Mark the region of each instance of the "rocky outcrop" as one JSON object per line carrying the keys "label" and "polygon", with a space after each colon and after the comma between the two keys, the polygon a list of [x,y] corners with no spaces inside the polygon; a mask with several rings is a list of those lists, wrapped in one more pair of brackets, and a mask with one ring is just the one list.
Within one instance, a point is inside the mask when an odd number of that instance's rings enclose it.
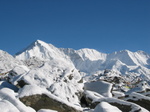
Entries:
{"label": "rocky outcrop", "polygon": [[51,98],[44,94],[41,95],[37,94],[38,95],[26,96],[22,98],[19,99],[24,103],[24,104],[33,108],[37,111],[44,108],[44,109],[48,109],[57,110],[59,112],[81,112],[81,111],[67,105],[63,103]]}

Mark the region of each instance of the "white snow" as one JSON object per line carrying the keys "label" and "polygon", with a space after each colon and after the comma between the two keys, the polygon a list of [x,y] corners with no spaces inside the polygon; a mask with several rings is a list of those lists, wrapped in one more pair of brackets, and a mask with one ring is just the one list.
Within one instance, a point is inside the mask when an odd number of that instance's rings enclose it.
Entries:
{"label": "white snow", "polygon": [[70,49],[66,48],[68,49],[61,48],[60,50],[64,52],[64,54],[68,56],[69,57],[76,68],[83,72],[90,73],[97,71],[99,67],[106,58],[107,55],[105,53],[101,53],[93,49],[83,48],[85,49],[76,50]]}
{"label": "white snow", "polygon": [[47,90],[36,85],[27,85],[25,86],[18,91],[18,97],[21,98],[25,96],[29,96],[37,94],[42,94],[47,92]]}
{"label": "white snow", "polygon": [[97,105],[93,112],[123,112],[117,108],[118,107],[113,106],[106,102],[101,102],[101,103]]}
{"label": "white snow", "polygon": [[6,100],[16,107],[20,112],[35,112],[35,110],[30,107],[26,107],[16,96],[17,96],[17,93],[14,93],[14,91],[10,89],[6,88],[4,88],[0,90],[0,99],[1,99],[3,100],[1,101]]}
{"label": "white snow", "polygon": [[14,57],[20,60],[26,60],[32,57],[36,57],[42,60],[56,60],[61,61],[65,63],[71,63],[67,60],[66,62],[66,59],[70,58],[68,57],[61,51],[57,48],[50,44],[48,44],[40,40],[38,40],[32,44],[28,47],[22,52],[21,52],[17,55]]}
{"label": "white snow", "polygon": [[4,73],[8,72],[14,68],[15,67],[19,65],[23,65],[23,63],[22,63],[18,60],[14,58],[14,57],[7,53],[7,52],[0,50],[0,73]]}
{"label": "white snow", "polygon": [[91,91],[87,90],[85,90],[84,93],[86,96],[86,98],[89,98],[93,101],[91,102],[95,102],[99,99],[103,98],[105,97],[101,95],[96,92]]}
{"label": "white snow", "polygon": [[14,84],[18,82],[16,81],[23,80],[28,84],[32,85],[36,85],[42,88],[46,88],[55,95],[64,100],[72,103],[73,104],[79,105],[80,102],[77,94],[83,91],[83,84],[78,82],[82,79],[80,73],[76,69],[71,66],[63,65],[65,64],[61,63],[62,62],[56,63],[52,61],[48,62],[45,62],[43,66],[39,68],[34,68],[32,69],[28,72],[19,77],[18,80],[15,80]]}
{"label": "white snow", "polygon": [[14,106],[16,105],[14,105],[8,101],[6,100],[0,100],[0,111],[3,112],[21,112]]}
{"label": "white snow", "polygon": [[92,61],[99,60],[105,60],[107,55],[105,53],[101,53],[93,49],[83,48],[85,49],[81,49],[76,51],[80,56],[81,57],[83,58],[81,59],[88,59]]}
{"label": "white snow", "polygon": [[112,97],[111,88],[112,90],[112,84],[104,81],[95,81],[97,82],[93,82],[85,83],[85,87],[84,85],[86,91],[87,90],[88,90],[96,92],[106,97]]}

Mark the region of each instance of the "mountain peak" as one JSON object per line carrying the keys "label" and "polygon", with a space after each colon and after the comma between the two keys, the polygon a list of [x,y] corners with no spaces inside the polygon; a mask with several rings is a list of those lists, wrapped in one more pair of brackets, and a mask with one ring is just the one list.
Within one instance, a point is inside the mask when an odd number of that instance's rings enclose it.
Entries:
{"label": "mountain peak", "polygon": [[44,43],[46,42],[39,40],[37,40],[33,42],[28,46],[22,50],[15,54],[17,55],[21,54],[21,53],[29,51],[34,48],[37,47],[41,47],[42,48],[43,47],[48,49],[49,45],[50,44]]}
{"label": "mountain peak", "polygon": [[39,44],[43,46],[47,46],[47,42],[46,44],[45,42],[40,40],[36,40],[34,43],[34,45],[35,45]]}
{"label": "mountain peak", "polygon": [[22,51],[17,54],[16,55],[15,57],[20,60],[24,60],[28,59],[32,57],[36,57],[43,60],[43,59],[50,60],[54,59],[58,60],[60,59],[65,60],[64,57],[63,51],[62,53],[58,48],[57,48],[51,44],[49,44],[45,42],[40,40],[37,40],[35,41]]}
{"label": "mountain peak", "polygon": [[39,40],[35,41],[34,45],[39,47],[43,47],[47,49],[50,49],[50,47],[54,48],[54,46],[43,41]]}

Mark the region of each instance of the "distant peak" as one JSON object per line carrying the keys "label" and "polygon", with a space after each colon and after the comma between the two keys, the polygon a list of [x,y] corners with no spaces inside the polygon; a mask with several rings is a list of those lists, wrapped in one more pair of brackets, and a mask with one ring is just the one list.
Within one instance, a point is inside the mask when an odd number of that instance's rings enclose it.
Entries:
{"label": "distant peak", "polygon": [[126,53],[130,52],[132,52],[126,49],[124,50],[119,51],[122,52],[128,52]]}

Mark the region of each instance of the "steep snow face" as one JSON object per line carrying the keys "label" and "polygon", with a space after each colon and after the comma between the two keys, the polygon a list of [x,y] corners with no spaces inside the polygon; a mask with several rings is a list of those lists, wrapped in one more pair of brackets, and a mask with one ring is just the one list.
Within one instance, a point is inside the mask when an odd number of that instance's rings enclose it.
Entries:
{"label": "steep snow face", "polygon": [[122,74],[129,74],[130,72],[132,73],[136,73],[141,74],[147,77],[147,76],[149,77],[150,72],[149,68],[150,66],[149,62],[150,58],[150,55],[145,53],[146,52],[141,51],[133,52],[126,50],[122,50],[124,51],[115,52],[111,54],[108,54],[106,60],[101,66],[102,70],[105,69],[110,69],[120,72]]}
{"label": "steep snow face", "polygon": [[122,73],[128,72],[129,70],[129,69],[126,64],[122,63],[120,60],[116,60],[110,59],[111,60],[107,60],[103,63],[101,68],[103,69],[101,70],[108,69],[112,69],[118,71]]}
{"label": "steep snow face", "polygon": [[[150,54],[145,53],[147,52],[141,51],[136,51],[138,52],[134,52],[139,55],[139,58],[136,58],[140,61],[141,59],[142,61],[146,66],[147,64],[150,65]],[[142,63],[141,62],[141,64],[142,64]]]}
{"label": "steep snow face", "polygon": [[9,71],[13,69],[15,67],[19,65],[23,65],[22,64],[19,60],[17,60],[12,56],[6,52],[1,50],[0,51],[0,73],[4,73]]}
{"label": "steep snow face", "polygon": [[111,59],[115,60],[119,60],[123,63],[129,66],[142,65],[148,65],[148,61],[150,58],[150,56],[147,54],[141,51],[136,52],[132,52],[128,50],[122,50],[124,51],[115,52],[111,54],[108,55],[107,60],[111,60]]}
{"label": "steep snow face", "polygon": [[92,61],[101,60],[105,60],[107,55],[107,54],[99,52],[93,49],[83,48],[85,49],[76,50],[68,48],[67,49],[61,48],[59,49],[62,50],[65,54],[69,56],[73,59],[76,59],[81,58],[83,60],[88,60]]}
{"label": "steep snow face", "polygon": [[98,68],[99,70],[101,64],[105,61],[107,54],[103,53],[101,53],[93,49],[88,49],[86,48],[78,50],[69,49],[65,49],[61,48],[60,50],[64,52],[64,54],[66,54],[69,58],[70,56],[71,61],[72,61],[76,68],[83,72],[90,73],[95,72],[93,71],[98,71]]}
{"label": "steep snow face", "polygon": [[102,53],[101,53],[93,49],[84,48],[84,49],[77,50],[77,53],[84,59],[88,59],[92,61],[99,60],[105,60],[107,55],[108,54]]}

